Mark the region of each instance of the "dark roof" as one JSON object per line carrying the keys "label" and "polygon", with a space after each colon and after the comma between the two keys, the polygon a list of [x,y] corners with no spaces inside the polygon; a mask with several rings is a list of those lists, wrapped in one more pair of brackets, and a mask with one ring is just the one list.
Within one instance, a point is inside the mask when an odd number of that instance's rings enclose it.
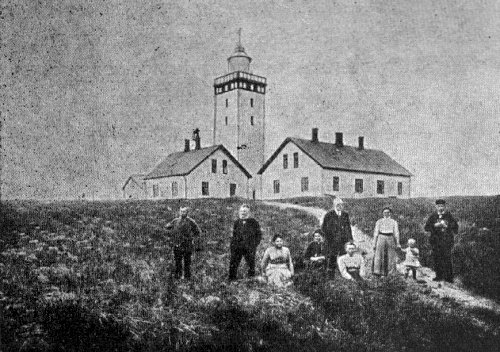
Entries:
{"label": "dark roof", "polygon": [[293,143],[313,160],[321,167],[325,169],[329,169],[360,172],[402,176],[409,177],[413,175],[410,172],[382,151],[371,149],[365,149],[361,150],[356,147],[346,145],[339,147],[333,143],[318,142],[297,138],[288,137],[284,141],[262,167],[257,174],[262,174],[285,146],[289,142]]}
{"label": "dark roof", "polygon": [[122,189],[126,189],[125,188],[130,181],[131,181],[137,184],[139,187],[144,188],[144,186],[142,183],[144,180],[146,176],[145,174],[133,174],[128,177],[123,186]]}
{"label": "dark roof", "polygon": [[196,150],[192,150],[185,152],[176,152],[169,155],[154,168],[150,173],[146,175],[145,179],[150,179],[163,177],[188,175],[191,172],[211,155],[219,150],[226,154],[231,161],[242,170],[245,175],[249,178],[251,178],[251,174],[237,161],[223,145],[216,145]]}

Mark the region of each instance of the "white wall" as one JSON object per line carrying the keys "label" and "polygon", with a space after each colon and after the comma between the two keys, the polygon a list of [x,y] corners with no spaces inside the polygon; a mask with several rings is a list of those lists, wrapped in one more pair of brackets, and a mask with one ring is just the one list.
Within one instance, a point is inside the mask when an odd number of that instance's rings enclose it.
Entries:
{"label": "white wall", "polygon": [[129,180],[124,189],[123,193],[123,197],[126,199],[144,199],[146,196],[145,190],[138,185],[135,181],[131,180]]}
{"label": "white wall", "polygon": [[[287,198],[305,196],[321,196],[323,193],[322,186],[321,169],[317,163],[312,160],[309,156],[304,153],[293,143],[288,143],[274,160],[263,173],[261,182],[262,186],[261,195],[261,199],[270,199]],[[304,193],[301,189],[301,177],[308,177],[309,181],[309,190]],[[296,151],[299,155],[299,168],[293,168],[293,155]],[[280,193],[275,195],[274,191],[273,180],[280,180]],[[283,155],[288,154],[288,169],[283,169]]]}
{"label": "white wall", "polygon": [[[383,198],[387,197],[410,198],[410,178],[408,177],[382,175],[331,170],[322,170],[322,174],[324,189],[324,193],[349,198],[355,198],[378,197]],[[363,193],[355,193],[355,179],[363,179]],[[333,191],[333,176],[338,176],[340,181],[339,184],[339,192]],[[384,194],[377,194],[377,181],[379,180],[384,181]],[[397,182],[403,182],[403,195],[398,195]]]}
{"label": "white wall", "polygon": [[[236,183],[236,197],[248,198],[248,186],[249,180],[242,170],[237,167],[222,151],[218,150],[195,169],[192,173],[187,176],[188,192],[188,198],[200,198],[204,197],[215,198],[229,198],[230,183]],[[202,196],[202,181],[209,182],[209,196]],[[228,160],[228,173],[223,175],[222,165],[222,160]],[[217,159],[217,173],[212,173],[212,159]]]}
{"label": "white wall", "polygon": [[[180,199],[185,198],[189,199],[198,198],[228,198],[230,195],[230,183],[236,184],[236,192],[235,196],[243,198],[248,198],[248,178],[222,151],[218,150],[202,163],[187,176],[173,176],[147,180],[147,197],[151,199]],[[202,196],[202,181],[209,182],[209,196]],[[172,197],[172,190],[171,185],[175,180],[178,185],[178,196]],[[223,175],[222,160],[227,160],[228,164],[228,173]],[[159,197],[153,197],[153,184],[159,185]],[[212,159],[217,159],[217,172],[212,174]]]}
{"label": "white wall", "polygon": [[[185,198],[186,191],[185,184],[185,178],[182,176],[174,176],[168,177],[158,178],[146,180],[147,190],[147,199],[181,199]],[[172,195],[172,182],[177,182],[178,191],[176,196]],[[157,184],[159,188],[159,194],[157,197],[153,197],[153,185]]]}
{"label": "white wall", "polygon": [[[410,178],[406,177],[328,170],[323,169],[307,155],[292,143],[288,143],[285,147],[263,173],[261,177],[261,188],[258,193],[258,197],[262,199],[278,199],[305,196],[321,196],[325,194],[329,194],[347,198],[387,197],[410,198]],[[309,177],[309,190],[306,192],[301,191],[301,177]],[[355,193],[355,179],[363,179],[363,193]],[[299,168],[293,168],[293,152],[299,152]],[[377,194],[377,180],[384,181],[384,194]],[[280,194],[274,194],[273,180],[280,180]],[[339,191],[333,191],[333,176],[339,176]],[[288,154],[288,169],[283,169],[283,154]],[[398,195],[397,182],[402,182],[403,186],[403,190],[402,195]]]}

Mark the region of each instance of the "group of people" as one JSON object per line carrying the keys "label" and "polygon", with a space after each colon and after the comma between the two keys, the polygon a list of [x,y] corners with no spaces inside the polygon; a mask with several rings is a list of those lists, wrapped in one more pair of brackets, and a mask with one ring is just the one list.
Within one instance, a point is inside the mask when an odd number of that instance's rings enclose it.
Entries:
{"label": "group of people", "polygon": [[[344,210],[344,203],[338,196],[334,201],[333,208],[325,214],[320,229],[313,232],[313,240],[307,247],[303,258],[308,268],[323,270],[328,277],[334,279],[336,268],[345,279],[362,282],[366,274],[364,256],[359,251],[354,241],[349,216]],[[453,281],[451,254],[455,235],[458,230],[458,223],[446,209],[445,201],[439,198],[436,202],[436,212],[430,215],[424,227],[425,231],[430,232],[430,242],[436,275],[434,281]],[[230,244],[229,282],[236,280],[239,265],[244,257],[248,268],[248,277],[255,277],[256,255],[257,248],[263,238],[259,222],[251,216],[250,207],[245,203],[239,208],[238,219],[234,222]],[[391,208],[385,207],[382,212],[383,217],[376,222],[373,237],[373,258],[371,267],[373,276],[386,276],[396,271],[397,251],[401,249],[399,228],[397,221],[393,219]],[[185,280],[191,278],[191,256],[194,249],[193,241],[201,234],[199,226],[188,215],[188,207],[181,207],[177,218],[168,223],[167,228],[171,233],[175,265],[175,278],[181,278],[183,271]],[[277,286],[289,286],[295,271],[290,250],[284,246],[284,238],[280,233],[272,237],[272,245],[265,250],[261,263],[261,273],[268,283]],[[410,238],[405,249],[405,278],[411,274],[416,279],[417,270],[420,265],[418,248],[415,240]]]}

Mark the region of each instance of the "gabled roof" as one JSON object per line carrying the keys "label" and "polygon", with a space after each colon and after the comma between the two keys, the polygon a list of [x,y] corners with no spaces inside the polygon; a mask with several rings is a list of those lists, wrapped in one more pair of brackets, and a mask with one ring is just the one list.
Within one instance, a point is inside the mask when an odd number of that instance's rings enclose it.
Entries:
{"label": "gabled roof", "polygon": [[133,182],[139,186],[140,188],[144,188],[143,182],[146,176],[145,174],[132,174],[134,175],[130,175],[125,182],[122,188],[124,190],[127,185],[129,182]]}
{"label": "gabled roof", "polygon": [[316,142],[299,138],[288,137],[284,141],[262,167],[257,174],[262,174],[288,143],[293,143],[320,166],[325,169],[360,172],[410,177],[412,174],[406,169],[382,151],[373,149],[363,149],[361,150],[356,147],[345,145],[339,148],[335,143]]}
{"label": "gabled roof", "polygon": [[189,174],[197,167],[209,157],[217,151],[220,150],[249,178],[251,178],[251,174],[237,161],[223,145],[216,145],[196,150],[192,150],[185,152],[176,152],[169,155],[154,168],[150,173],[146,175],[145,179],[150,179],[173,176],[183,176]]}

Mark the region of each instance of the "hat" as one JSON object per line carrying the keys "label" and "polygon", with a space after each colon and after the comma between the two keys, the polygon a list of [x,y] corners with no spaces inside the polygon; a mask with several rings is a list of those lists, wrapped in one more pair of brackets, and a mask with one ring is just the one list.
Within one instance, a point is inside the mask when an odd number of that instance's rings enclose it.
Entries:
{"label": "hat", "polygon": [[445,205],[446,203],[444,199],[440,199],[436,200],[435,204],[438,205],[440,204]]}
{"label": "hat", "polygon": [[336,197],[333,202],[334,206],[336,206],[338,204],[343,204],[343,200],[341,198],[337,197]]}

